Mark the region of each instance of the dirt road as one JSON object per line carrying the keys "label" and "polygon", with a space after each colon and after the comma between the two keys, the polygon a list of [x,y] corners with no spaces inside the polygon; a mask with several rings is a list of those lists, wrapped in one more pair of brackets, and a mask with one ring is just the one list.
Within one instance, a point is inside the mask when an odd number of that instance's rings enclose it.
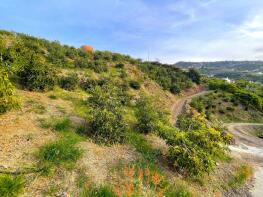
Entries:
{"label": "dirt road", "polygon": [[262,197],[263,195],[263,139],[257,138],[258,137],[252,135],[250,131],[252,127],[259,126],[263,128],[263,124],[257,123],[232,123],[228,124],[224,124],[230,133],[232,133],[235,139],[235,145],[229,147],[233,154],[253,163],[255,166],[254,187],[251,192],[253,197]]}
{"label": "dirt road", "polygon": [[205,91],[202,89],[198,90],[198,91],[186,96],[182,97],[174,103],[173,107],[172,108],[172,113],[173,123],[175,124],[179,115],[185,110],[185,105],[190,102],[191,102],[191,99],[196,97],[204,95],[208,93],[209,93],[209,91]]}

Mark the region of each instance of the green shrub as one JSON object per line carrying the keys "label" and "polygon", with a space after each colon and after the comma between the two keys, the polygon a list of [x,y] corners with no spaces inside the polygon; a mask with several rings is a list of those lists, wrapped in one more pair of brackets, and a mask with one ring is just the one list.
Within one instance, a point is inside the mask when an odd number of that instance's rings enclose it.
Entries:
{"label": "green shrub", "polygon": [[89,62],[88,67],[89,68],[93,70],[98,73],[104,72],[108,71],[108,68],[105,61],[101,60],[97,60]]}
{"label": "green shrub", "polygon": [[92,119],[90,123],[90,134],[97,142],[106,144],[110,144],[119,143],[123,142],[124,136],[125,136],[126,126],[123,119],[121,112],[120,112],[116,110],[112,111],[107,109],[94,109],[92,113]]}
{"label": "green shrub", "polygon": [[100,82],[98,80],[88,79],[84,79],[86,80],[82,81],[80,85],[82,89],[86,91],[90,91],[91,89],[95,88],[95,86],[99,85]]}
{"label": "green shrub", "polygon": [[225,157],[225,150],[224,146],[229,142],[229,136],[223,136],[222,132],[214,128],[208,127],[204,118],[203,115],[198,114],[194,114],[191,116],[181,116],[181,120],[180,127],[181,131],[169,132],[167,133],[165,138],[167,143],[169,144],[169,159],[173,167],[188,176],[202,176],[205,172],[209,173],[214,169],[217,160]]}
{"label": "green shrub", "polygon": [[0,175],[0,196],[3,197],[15,197],[22,193],[24,186],[24,180],[21,176],[13,177],[9,175]]}
{"label": "green shrub", "polygon": [[179,90],[184,90],[191,87],[192,85],[192,80],[187,73],[178,68],[166,64],[162,64],[158,62],[144,62],[139,64],[139,68],[145,73],[153,80],[157,82],[163,89],[168,90],[172,90],[174,89],[174,85],[175,83]]}
{"label": "green shrub", "polygon": [[201,75],[200,74],[196,69],[192,68],[190,69],[189,70],[188,75],[191,80],[197,84],[200,84],[201,82]]}
{"label": "green shrub", "polygon": [[192,197],[194,196],[189,190],[186,185],[181,184],[177,184],[179,185],[176,185],[170,188],[165,194],[166,197]]}
{"label": "green shrub", "polygon": [[123,63],[119,63],[115,65],[116,68],[120,68],[120,69],[124,68],[124,64]]}
{"label": "green shrub", "polygon": [[263,138],[263,131],[259,130],[260,131],[256,131],[256,136],[260,138]]}
{"label": "green shrub", "polygon": [[233,107],[228,106],[227,108],[226,106],[226,110],[234,112],[232,111],[235,111],[235,108]]}
{"label": "green shrub", "polygon": [[175,85],[172,85],[171,89],[170,87],[170,92],[174,94],[180,94],[181,93],[181,89],[178,85],[174,84]]}
{"label": "green shrub", "polygon": [[136,90],[139,90],[140,88],[141,87],[139,82],[137,81],[131,80],[129,83],[130,87]]}
{"label": "green shrub", "polygon": [[61,119],[57,119],[53,120],[53,124],[52,128],[56,131],[69,131],[71,127],[71,122],[68,118],[65,118]]}
{"label": "green shrub", "polygon": [[53,142],[50,143],[42,147],[41,148],[38,154],[38,158],[39,158],[41,162],[46,163],[52,165],[66,165],[74,163],[79,159],[82,153],[82,152],[79,148],[75,147],[75,145],[76,141],[71,139],[60,139],[60,140]]}
{"label": "green shrub", "polygon": [[90,128],[89,134],[100,143],[111,144],[115,143],[119,143],[123,141],[126,129],[126,125],[123,118],[121,108],[122,102],[119,96],[119,90],[115,86],[106,86],[98,87],[98,86],[91,90],[91,96],[88,100],[88,104],[92,107],[91,113]]}
{"label": "green shrub", "polygon": [[232,177],[229,182],[230,183],[228,183],[231,188],[237,188],[243,186],[249,178],[251,178],[253,173],[252,168],[248,165],[241,165],[232,175]]}
{"label": "green shrub", "polygon": [[153,131],[156,129],[156,125],[158,121],[158,114],[156,110],[153,106],[149,98],[143,96],[137,101],[136,106],[136,111],[135,115],[137,119],[137,128],[140,133],[148,133]]}
{"label": "green shrub", "polygon": [[259,96],[256,94],[255,93],[244,90],[240,90],[235,93],[235,97],[242,103],[246,106],[248,107],[252,107],[258,109],[260,111],[262,111],[263,109],[263,99]]}
{"label": "green shrub", "polygon": [[32,56],[31,60],[27,63],[20,69],[19,70],[17,74],[20,84],[25,88],[36,91],[45,91],[53,89],[56,83],[57,79],[56,73],[54,69],[42,60],[40,57],[36,56]]}
{"label": "green shrub", "polygon": [[66,90],[75,90],[77,87],[79,82],[78,75],[74,73],[70,74],[69,76],[65,76],[60,79],[60,87]]}
{"label": "green shrub", "polygon": [[13,108],[18,107],[18,101],[16,97],[14,95],[14,87],[11,83],[8,77],[8,76],[7,72],[2,69],[0,69],[0,114],[5,112]]}
{"label": "green shrub", "polygon": [[118,197],[114,192],[112,188],[108,186],[101,186],[99,187],[90,189],[92,190],[86,191],[80,196],[87,197]]}

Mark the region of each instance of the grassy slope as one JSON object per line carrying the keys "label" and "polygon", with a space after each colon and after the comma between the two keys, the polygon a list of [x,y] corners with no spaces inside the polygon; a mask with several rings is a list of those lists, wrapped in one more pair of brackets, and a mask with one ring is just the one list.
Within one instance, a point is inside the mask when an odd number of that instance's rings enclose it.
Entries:
{"label": "grassy slope", "polygon": [[[203,104],[204,108],[204,112],[208,112],[212,114],[215,118],[222,121],[226,123],[238,122],[253,123],[259,123],[263,122],[263,113],[253,109],[244,107],[243,105],[237,102],[238,103],[233,103],[229,97],[228,93],[224,93],[220,91],[216,93],[213,92],[199,98]],[[213,106],[207,109],[208,105]]]}
{"label": "grassy slope", "polygon": [[[197,196],[201,196],[205,192],[207,196],[215,196],[219,194],[223,188],[229,187],[224,183],[231,179],[231,171],[238,168],[237,164],[233,161],[219,166],[213,174],[201,180],[193,180],[185,179],[170,169],[164,159],[167,152],[167,148],[164,142],[159,138],[155,136],[149,136],[137,135],[131,136],[131,142],[123,145],[116,145],[109,147],[96,144],[89,138],[78,135],[75,131],[78,131],[80,124],[83,123],[87,110],[82,103],[89,95],[85,92],[79,89],[70,92],[57,87],[53,90],[45,93],[31,92],[18,89],[16,90],[21,102],[21,109],[12,111],[0,116],[0,136],[1,152],[0,156],[1,170],[9,171],[19,171],[24,170],[30,172],[36,168],[41,168],[45,165],[38,155],[39,150],[46,145],[61,138],[67,138],[74,139],[74,146],[80,148],[82,152],[81,157],[75,165],[56,164],[54,168],[50,171],[43,170],[39,173],[27,173],[24,175],[25,181],[25,186],[23,196],[52,196],[65,193],[75,196],[79,196],[86,193],[93,185],[110,184],[115,187],[116,191],[121,190],[129,192],[129,185],[130,181],[139,181],[139,177],[136,178],[128,176],[125,180],[123,177],[132,173],[139,173],[141,169],[147,179],[143,180],[140,188],[146,196],[152,196],[157,194],[157,190],[153,187],[153,183],[148,183],[148,179],[161,180],[165,186],[167,180],[171,185],[175,184],[176,191],[184,191],[189,190]],[[153,96],[155,104],[169,111],[177,97],[164,90],[155,82],[151,80],[134,65],[127,63],[124,68],[130,80],[140,81],[142,85],[141,89],[137,91],[130,88],[128,93],[137,97],[142,92],[149,96]],[[98,74],[91,70],[87,69],[74,69],[58,68],[58,71],[61,75],[74,72],[80,75],[85,75],[97,79],[104,77],[108,77],[112,80],[119,79],[119,73],[114,64],[108,64],[109,72]],[[131,122],[134,122],[133,110],[127,107],[125,118]],[[145,158],[158,160],[158,166],[152,167]],[[11,43],[12,37],[6,39]],[[137,171],[132,167],[137,166]],[[69,120],[69,124],[63,120]],[[159,155],[161,150],[163,155]],[[149,167],[150,174],[147,172]]]}

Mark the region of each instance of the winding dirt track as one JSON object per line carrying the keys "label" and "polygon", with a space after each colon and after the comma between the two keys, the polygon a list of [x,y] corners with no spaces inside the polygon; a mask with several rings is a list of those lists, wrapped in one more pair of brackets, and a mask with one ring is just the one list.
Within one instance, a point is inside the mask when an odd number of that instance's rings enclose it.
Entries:
{"label": "winding dirt track", "polygon": [[208,93],[209,93],[209,91],[205,91],[201,89],[199,90],[201,91],[196,92],[193,94],[183,97],[176,101],[172,107],[172,113],[173,123],[176,123],[178,117],[185,109],[185,105],[190,102],[192,101],[190,100],[196,97],[204,95]]}
{"label": "winding dirt track", "polygon": [[233,134],[234,137],[236,142],[234,146],[229,146],[230,150],[244,159],[250,162],[252,162],[255,166],[255,172],[254,179],[255,177],[254,183],[254,187],[251,191],[253,197],[262,197],[263,195],[263,140],[252,135],[249,131],[251,127],[258,126],[263,128],[263,124],[261,123],[232,123],[228,124],[224,124],[228,131]]}

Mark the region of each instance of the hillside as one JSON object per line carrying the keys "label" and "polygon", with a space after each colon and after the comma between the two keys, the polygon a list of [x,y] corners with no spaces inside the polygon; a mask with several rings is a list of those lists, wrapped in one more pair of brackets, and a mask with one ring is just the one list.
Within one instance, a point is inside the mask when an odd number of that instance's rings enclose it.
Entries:
{"label": "hillside", "polygon": [[[184,71],[178,68],[156,62],[144,62],[125,55],[104,51],[89,52],[69,46],[22,34],[0,31],[0,38],[0,196],[81,196],[85,197],[120,196],[164,196],[173,197],[214,196],[248,194],[251,186],[252,170],[249,163],[237,158],[232,158],[228,151],[228,146],[232,140],[232,136],[226,133],[217,119],[211,120],[201,111],[185,102],[192,99],[196,94],[200,95],[208,82],[202,83],[199,73],[194,70]],[[248,94],[257,106],[254,110],[260,113],[262,104],[258,96]],[[223,90],[221,80],[214,88]],[[180,108],[178,114],[174,114],[175,108]],[[245,104],[240,96],[240,106]]]}
{"label": "hillside", "polygon": [[191,68],[195,68],[199,70],[202,74],[208,75],[220,78],[227,78],[236,80],[241,79],[243,79],[249,81],[259,82],[263,83],[263,62],[261,61],[220,61],[216,62],[179,62],[175,64],[175,66],[186,69]]}

